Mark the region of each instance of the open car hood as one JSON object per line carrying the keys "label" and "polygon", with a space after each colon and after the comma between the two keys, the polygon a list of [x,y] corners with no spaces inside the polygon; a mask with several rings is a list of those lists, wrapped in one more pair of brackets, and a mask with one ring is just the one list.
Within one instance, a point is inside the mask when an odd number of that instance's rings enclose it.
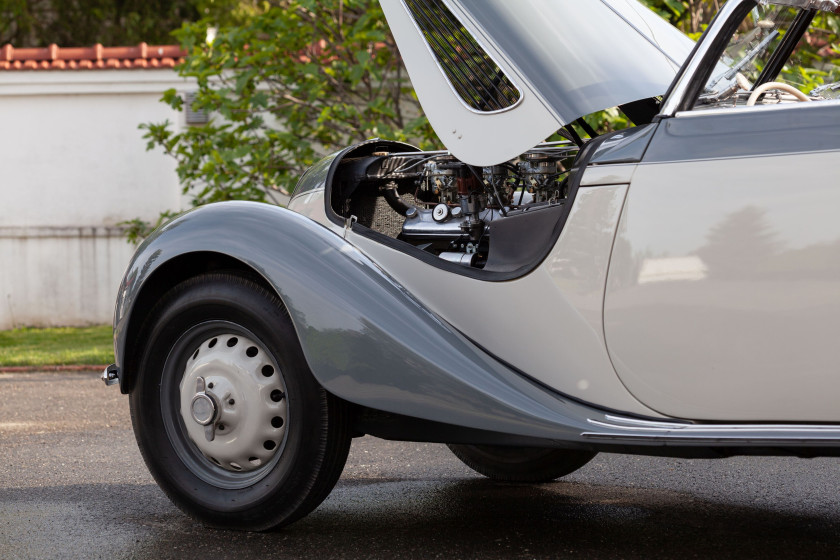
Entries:
{"label": "open car hood", "polygon": [[537,144],[564,125],[595,111],[664,94],[694,44],[685,35],[635,0],[380,0],[424,111],[441,140],[458,159],[474,165],[489,165],[512,159]]}

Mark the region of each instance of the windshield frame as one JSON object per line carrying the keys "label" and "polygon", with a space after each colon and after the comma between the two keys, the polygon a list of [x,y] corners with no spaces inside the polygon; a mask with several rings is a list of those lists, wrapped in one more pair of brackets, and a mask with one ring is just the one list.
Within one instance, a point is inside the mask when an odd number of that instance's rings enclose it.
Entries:
{"label": "windshield frame", "polygon": [[673,117],[677,113],[691,108],[705,86],[730,38],[740,23],[753,8],[758,4],[757,0],[730,0],[720,10],[713,19],[697,44],[695,50],[683,65],[664,100],[658,119]]}

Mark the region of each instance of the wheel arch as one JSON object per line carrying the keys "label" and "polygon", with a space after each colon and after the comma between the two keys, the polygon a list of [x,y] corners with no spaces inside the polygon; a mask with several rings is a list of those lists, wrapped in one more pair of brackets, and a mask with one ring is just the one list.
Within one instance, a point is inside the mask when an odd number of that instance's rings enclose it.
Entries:
{"label": "wheel arch", "polygon": [[[229,272],[249,279],[269,291],[279,296],[273,286],[256,270],[238,258],[215,251],[195,251],[178,255],[163,263],[153,271],[142,285],[135,299],[134,308],[125,327],[125,339],[139,341],[142,330],[156,303],[174,286],[192,278],[205,274],[216,272]],[[127,347],[123,352],[121,363],[120,389],[123,394],[132,391],[140,356]]]}

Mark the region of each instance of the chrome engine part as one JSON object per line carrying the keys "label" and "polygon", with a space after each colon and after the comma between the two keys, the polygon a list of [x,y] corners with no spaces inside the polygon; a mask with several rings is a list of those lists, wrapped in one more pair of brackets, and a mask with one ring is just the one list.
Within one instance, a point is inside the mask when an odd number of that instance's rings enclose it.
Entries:
{"label": "chrome engine part", "polygon": [[484,167],[483,170],[484,183],[490,193],[492,193],[496,202],[501,206],[510,205],[512,201],[512,196],[515,186],[511,181],[509,168],[505,165],[497,165],[490,167]]}
{"label": "chrome engine part", "polygon": [[[392,209],[404,217],[398,238],[450,262],[473,267],[482,267],[492,242],[492,223],[533,208],[564,203],[567,171],[562,163],[575,155],[578,148],[571,143],[543,144],[513,161],[482,168],[473,167],[458,160],[446,152],[420,152],[375,154],[383,159],[369,168],[367,178],[379,184],[379,191]],[[414,188],[413,197],[409,197],[410,185]],[[405,195],[402,199],[397,190]]]}
{"label": "chrome engine part", "polygon": [[422,185],[422,189],[428,193],[432,193],[441,203],[449,204],[456,203],[458,199],[457,177],[459,168],[462,164],[451,156],[447,156],[426,163],[423,167],[423,175],[420,181]]}
{"label": "chrome engine part", "polygon": [[558,169],[559,159],[549,154],[539,153],[523,154],[518,166],[520,175],[523,181],[523,192],[529,192],[533,197],[533,202],[544,202],[562,199],[559,180],[560,174]]}
{"label": "chrome engine part", "polygon": [[[438,240],[449,240],[456,239],[464,234],[466,220],[460,207],[448,207],[443,204],[439,204],[433,210],[423,209],[416,209],[408,214],[402,228],[401,237],[416,243],[426,243]],[[486,209],[479,216],[481,222],[486,225],[495,220],[503,217],[500,209]],[[442,206],[444,207],[437,216],[436,211]],[[448,213],[443,216],[444,211]]]}

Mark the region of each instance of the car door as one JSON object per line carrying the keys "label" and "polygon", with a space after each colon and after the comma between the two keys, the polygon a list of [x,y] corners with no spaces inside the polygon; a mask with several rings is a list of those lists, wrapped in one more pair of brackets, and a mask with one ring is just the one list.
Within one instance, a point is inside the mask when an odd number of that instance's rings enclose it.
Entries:
{"label": "car door", "polygon": [[661,122],[631,182],[614,244],[605,297],[605,338],[615,369],[628,390],[646,405],[666,415],[701,420],[758,421],[840,421],[837,396],[840,391],[840,213],[840,99],[815,102],[790,103],[681,111]]}

